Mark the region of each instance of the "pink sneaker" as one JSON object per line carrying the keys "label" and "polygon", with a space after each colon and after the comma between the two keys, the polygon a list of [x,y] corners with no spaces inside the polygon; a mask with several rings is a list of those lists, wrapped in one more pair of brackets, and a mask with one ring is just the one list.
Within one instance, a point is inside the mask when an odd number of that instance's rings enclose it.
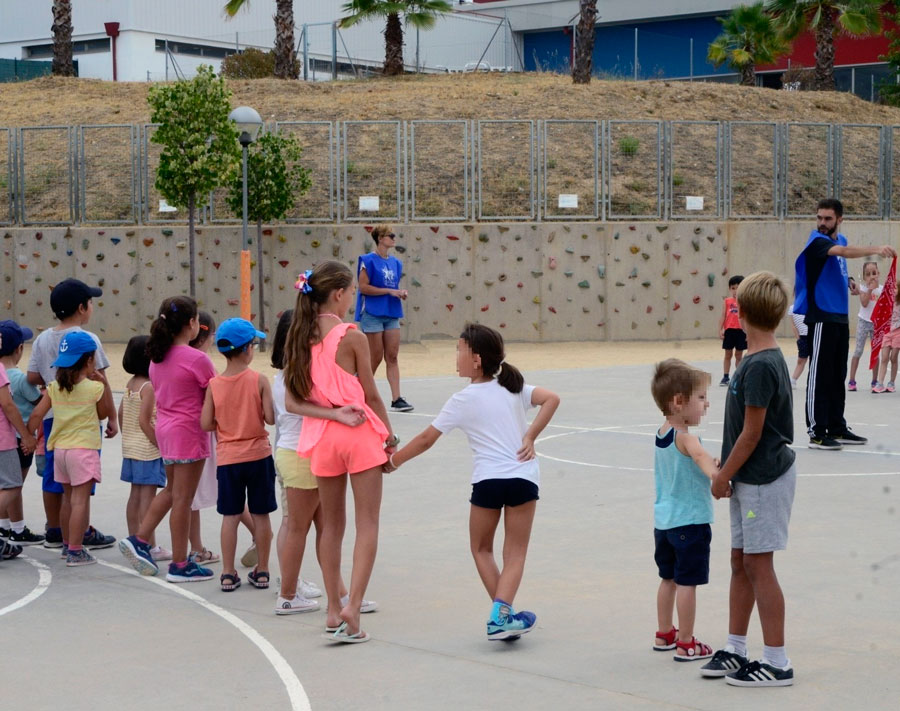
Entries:
{"label": "pink sneaker", "polygon": [[857,390],[857,384],[855,380],[850,380],[848,384],[848,391],[852,392],[856,392]]}
{"label": "pink sneaker", "polygon": [[873,387],[871,392],[874,394],[884,393],[887,391],[885,387],[879,383],[874,386]]}
{"label": "pink sneaker", "polygon": [[895,392],[895,386],[893,382],[889,382],[886,387],[886,392],[893,393]]}

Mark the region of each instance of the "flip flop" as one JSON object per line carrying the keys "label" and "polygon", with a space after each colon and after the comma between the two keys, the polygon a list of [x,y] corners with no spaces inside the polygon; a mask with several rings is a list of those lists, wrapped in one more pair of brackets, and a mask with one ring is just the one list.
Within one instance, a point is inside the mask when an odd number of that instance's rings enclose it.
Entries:
{"label": "flip flop", "polygon": [[355,634],[351,635],[346,632],[347,623],[343,622],[336,630],[333,634],[329,634],[323,635],[331,641],[348,644],[357,644],[367,642],[372,638],[366,632],[361,629]]}

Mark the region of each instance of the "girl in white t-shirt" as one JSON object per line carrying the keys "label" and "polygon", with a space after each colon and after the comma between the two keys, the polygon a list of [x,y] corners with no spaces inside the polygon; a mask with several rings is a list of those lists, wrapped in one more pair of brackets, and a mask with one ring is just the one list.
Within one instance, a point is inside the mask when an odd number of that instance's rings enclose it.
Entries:
{"label": "girl in white t-shirt", "polygon": [[[860,359],[863,354],[867,338],[870,342],[873,334],[872,312],[881,292],[881,288],[879,284],[879,271],[878,264],[873,261],[866,261],[863,266],[863,274],[862,283],[859,288],[860,308],[858,312],[858,318],[855,347],[851,360],[848,388],[849,391],[857,391],[856,375]],[[872,370],[872,378],[871,387],[875,387],[877,383],[877,368]]]}
{"label": "girl in white t-shirt", "polygon": [[[392,470],[430,448],[442,434],[459,427],[466,435],[473,454],[472,494],[469,525],[471,549],[479,575],[493,603],[487,626],[488,640],[514,639],[532,630],[537,617],[529,611],[514,612],[512,603],[521,581],[539,489],[539,471],[534,448],[534,441],[551,419],[560,402],[559,396],[546,389],[525,385],[522,374],[504,360],[504,343],[499,333],[483,325],[468,324],[461,334],[457,348],[457,369],[460,376],[470,378],[471,384],[450,398],[432,424],[402,449],[391,455],[388,470]],[[503,571],[499,569],[493,553],[495,533],[502,513],[504,517]],[[535,406],[541,408],[530,427],[526,420],[526,410]]]}

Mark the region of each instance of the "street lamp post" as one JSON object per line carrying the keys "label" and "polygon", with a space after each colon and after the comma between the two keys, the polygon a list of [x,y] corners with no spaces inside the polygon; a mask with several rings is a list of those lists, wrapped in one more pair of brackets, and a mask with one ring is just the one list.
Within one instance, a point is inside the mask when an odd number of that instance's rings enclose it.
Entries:
{"label": "street lamp post", "polygon": [[[239,132],[239,141],[242,147],[242,247],[240,263],[240,312],[242,318],[250,320],[251,314],[250,294],[251,276],[251,261],[249,249],[248,224],[248,196],[247,173],[248,148],[256,139],[263,122],[257,111],[249,107],[243,106],[235,109],[229,114],[229,119],[235,122]],[[264,318],[260,308],[260,318]],[[261,291],[263,283],[259,284]]]}

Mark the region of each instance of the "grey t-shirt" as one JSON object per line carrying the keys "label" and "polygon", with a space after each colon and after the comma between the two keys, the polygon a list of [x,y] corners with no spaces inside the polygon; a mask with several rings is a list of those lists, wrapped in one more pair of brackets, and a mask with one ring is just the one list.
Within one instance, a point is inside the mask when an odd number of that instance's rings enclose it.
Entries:
{"label": "grey t-shirt", "polygon": [[[77,326],[65,329],[48,329],[39,334],[33,343],[27,370],[31,372],[39,373],[44,381],[45,385],[49,385],[56,377],[55,373],[56,369],[52,364],[58,356],[59,344],[67,333],[75,331],[84,331],[81,327]],[[95,356],[95,365],[98,370],[109,368],[109,362],[98,337],[93,332],[85,331],[96,342],[97,350]],[[52,410],[45,415],[45,419],[53,417]]]}
{"label": "grey t-shirt", "polygon": [[793,420],[792,391],[788,369],[781,350],[777,348],[771,348],[744,357],[729,384],[725,407],[721,461],[725,463],[736,441],[743,430],[746,406],[766,408],[763,430],[756,448],[733,479],[738,482],[757,485],[770,483],[785,473],[794,462],[795,454],[789,446],[793,441]]}

